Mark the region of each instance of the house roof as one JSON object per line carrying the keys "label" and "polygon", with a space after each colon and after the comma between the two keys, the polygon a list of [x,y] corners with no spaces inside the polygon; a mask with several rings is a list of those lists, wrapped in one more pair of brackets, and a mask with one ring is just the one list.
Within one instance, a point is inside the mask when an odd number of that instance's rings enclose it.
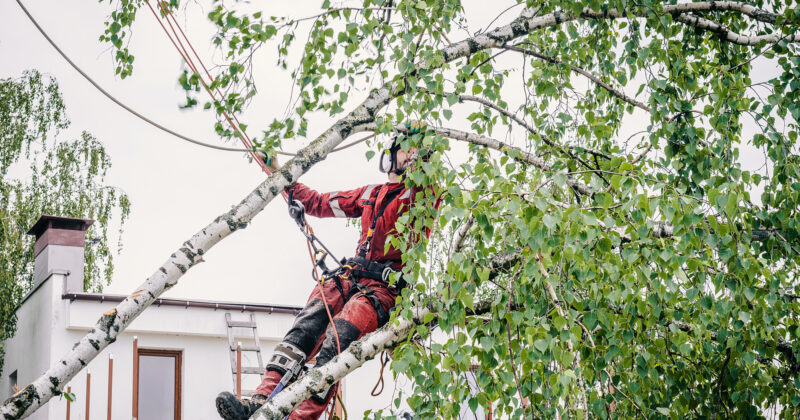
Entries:
{"label": "house roof", "polygon": [[[157,306],[174,306],[188,308],[197,308],[246,311],[252,312],[281,313],[297,315],[302,309],[302,307],[238,302],[233,302],[202,300],[193,300],[166,298],[158,298],[151,304]],[[62,299],[73,301],[117,302],[121,302],[129,296],[123,295],[89,293],[62,293]]]}

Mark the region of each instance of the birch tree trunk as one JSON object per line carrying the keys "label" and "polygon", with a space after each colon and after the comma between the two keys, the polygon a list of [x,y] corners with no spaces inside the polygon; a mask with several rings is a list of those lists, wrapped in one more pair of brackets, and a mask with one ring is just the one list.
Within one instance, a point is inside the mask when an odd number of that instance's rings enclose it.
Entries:
{"label": "birch tree trunk", "polygon": [[[183,274],[198,262],[205,253],[220,241],[237,230],[243,228],[274,198],[315,164],[325,158],[329,152],[351,134],[365,130],[365,125],[374,121],[376,113],[402,92],[393,92],[388,84],[371,93],[363,103],[336,123],[285,164],[279,172],[272,175],[248,195],[241,203],[228,212],[220,216],[189,239],[133,293],[117,306],[102,315],[93,329],[57,362],[42,375],[6,401],[0,408],[0,413],[7,419],[21,419],[27,417],[55,395],[59,395],[63,386],[107,346],[115,341],[118,335],[157,298],[165,291],[174,286]],[[461,58],[480,50],[499,46],[536,28],[554,24],[554,18],[532,18],[524,14],[510,24],[453,44],[442,50],[445,63]],[[310,395],[307,390],[304,395]]]}
{"label": "birch tree trunk", "polygon": [[[388,84],[372,92],[364,102],[337,122],[289,161],[280,172],[272,175],[248,195],[239,205],[216,219],[189,239],[132,294],[117,306],[101,316],[94,328],[44,374],[8,400],[0,408],[0,414],[7,419],[25,418],[48,401],[52,396],[60,394],[60,389],[107,346],[115,341],[118,335],[162,293],[171,287],[217,243],[235,231],[244,228],[271,200],[319,161],[325,158],[332,149],[353,133],[366,130],[366,125],[374,121],[377,112],[402,92]],[[504,46],[508,42],[536,30],[559,25],[566,21],[626,18],[626,14],[615,9],[610,9],[600,13],[587,9],[578,14],[557,12],[535,17],[527,8],[519,17],[509,24],[450,45],[441,50],[441,56],[419,65],[428,69],[446,64],[485,49]],[[327,381],[343,376],[350,367],[363,362],[365,355],[372,355],[414,325],[413,321],[402,319],[393,332],[388,327],[381,331],[385,340],[381,341],[378,336],[372,336],[340,357],[341,363],[332,363],[291,388],[299,391],[285,392],[269,405],[270,409],[285,408],[307,397],[313,389],[311,382],[323,378]],[[683,13],[716,10],[734,10],[748,15],[759,21],[772,23],[777,16],[738,2],[698,2],[687,4],[667,5],[663,7],[664,12],[677,15],[676,20],[699,29],[721,33],[722,27],[712,22],[683,15]],[[743,44],[777,40],[779,35],[751,37],[725,32],[726,39]],[[794,41],[798,38],[793,35],[786,39]]]}

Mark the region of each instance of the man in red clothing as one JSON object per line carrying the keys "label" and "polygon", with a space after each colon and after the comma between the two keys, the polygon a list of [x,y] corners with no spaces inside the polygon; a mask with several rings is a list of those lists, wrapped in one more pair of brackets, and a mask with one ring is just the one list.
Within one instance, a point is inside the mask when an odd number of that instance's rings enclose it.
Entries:
{"label": "man in red clothing", "polygon": [[[397,296],[405,283],[402,279],[390,286],[389,274],[401,270],[401,251],[391,247],[384,252],[386,237],[393,232],[398,217],[410,207],[416,191],[405,187],[400,176],[416,160],[417,152],[414,148],[404,152],[396,138],[388,154],[382,157],[380,167],[388,176],[388,183],[368,185],[352,190],[327,193],[319,193],[300,183],[287,189],[302,205],[307,213],[317,217],[361,218],[361,234],[355,257],[348,260],[345,271],[317,285],[283,341],[275,349],[268,363],[262,384],[258,387],[249,401],[237,399],[232,393],[224,392],[217,397],[216,403],[219,414],[226,420],[246,420],[275,393],[297,377],[306,361],[316,357],[316,366],[322,366],[356,340],[386,323]],[[330,387],[302,403],[289,415],[293,419],[318,419],[333,396]],[[424,125],[413,121],[407,125],[412,133],[418,133]],[[273,172],[279,168],[273,160],[270,165]],[[328,310],[333,318],[333,326],[330,322]],[[327,312],[324,302],[328,304]]]}

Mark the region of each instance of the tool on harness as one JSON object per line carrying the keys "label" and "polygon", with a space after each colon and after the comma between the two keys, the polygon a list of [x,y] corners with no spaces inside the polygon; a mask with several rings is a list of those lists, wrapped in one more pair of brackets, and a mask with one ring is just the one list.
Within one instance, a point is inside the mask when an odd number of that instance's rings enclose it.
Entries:
{"label": "tool on harness", "polygon": [[[401,272],[393,267],[391,262],[384,263],[372,261],[362,257],[352,257],[346,261],[345,267],[351,267],[350,274],[356,277],[367,278],[382,282],[389,285],[391,274]],[[394,285],[398,289],[402,289],[406,287],[408,283],[401,276]]]}
{"label": "tool on harness", "polygon": [[[290,343],[283,343],[277,345],[267,366],[272,368],[279,372],[283,372],[283,376],[271,393],[266,399],[265,403],[269,402],[272,398],[280,392],[292,381],[298,378],[303,369],[307,356],[303,351]],[[288,414],[284,419],[288,419]]]}
{"label": "tool on harness", "polygon": [[302,368],[307,356],[303,351],[291,343],[285,342],[277,345],[266,367],[284,374],[284,376],[288,376],[287,382],[296,378]]}
{"label": "tool on harness", "polygon": [[372,241],[374,234],[375,228],[379,219],[381,219],[388,205],[401,193],[404,188],[401,186],[387,193],[384,199],[383,205],[381,207],[378,212],[373,218],[372,223],[367,232],[366,238],[358,247],[358,256],[362,258],[366,258],[372,246]]}

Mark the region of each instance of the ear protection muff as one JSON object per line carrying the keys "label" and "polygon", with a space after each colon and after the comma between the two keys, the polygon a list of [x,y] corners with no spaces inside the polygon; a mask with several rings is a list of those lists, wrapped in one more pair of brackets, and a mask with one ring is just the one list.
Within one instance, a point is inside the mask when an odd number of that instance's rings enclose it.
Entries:
{"label": "ear protection muff", "polygon": [[[402,175],[405,171],[405,169],[398,169],[397,164],[397,151],[401,148],[400,141],[400,136],[396,135],[392,141],[392,146],[382,154],[379,163],[379,170],[384,173],[393,173],[397,175]],[[409,131],[409,134],[417,134],[424,131],[427,125],[424,121],[412,120],[405,124]],[[429,152],[428,150],[420,150],[419,155],[426,158]]]}
{"label": "ear protection muff", "polygon": [[389,149],[384,151],[379,161],[379,170],[384,173],[393,173],[397,175],[401,175],[406,169],[400,170],[397,167],[397,152],[400,148],[399,137],[395,136],[393,140],[392,145]]}

